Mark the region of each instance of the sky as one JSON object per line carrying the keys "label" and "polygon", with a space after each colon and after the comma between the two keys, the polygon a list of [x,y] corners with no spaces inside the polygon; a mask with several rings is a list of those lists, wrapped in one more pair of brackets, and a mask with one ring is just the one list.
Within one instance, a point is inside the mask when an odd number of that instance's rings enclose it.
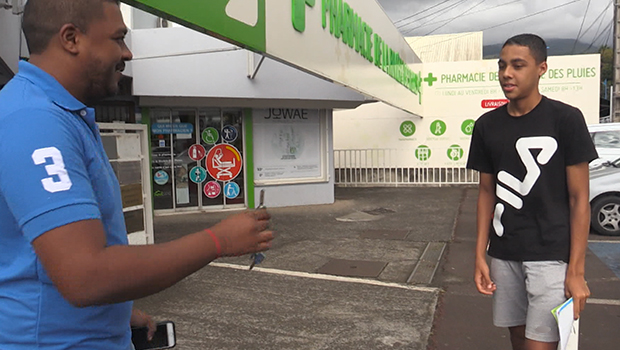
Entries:
{"label": "sky", "polygon": [[613,0],[377,0],[388,15],[405,36],[416,36],[477,31],[483,30],[484,45],[502,43],[511,36],[526,32],[538,34],[545,39],[555,38],[574,39],[579,37],[579,41],[589,44],[595,41],[595,48],[604,44],[612,45],[611,35],[613,30]]}

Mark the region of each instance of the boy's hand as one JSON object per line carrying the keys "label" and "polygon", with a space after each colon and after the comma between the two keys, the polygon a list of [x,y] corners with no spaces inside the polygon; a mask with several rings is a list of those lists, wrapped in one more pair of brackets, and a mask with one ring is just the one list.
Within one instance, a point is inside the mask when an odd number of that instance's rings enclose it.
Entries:
{"label": "boy's hand", "polygon": [[488,265],[485,259],[477,259],[475,267],[475,273],[474,280],[478,291],[482,294],[488,295],[492,295],[497,288],[495,284],[490,277],[490,273]]}
{"label": "boy's hand", "polygon": [[581,311],[584,310],[587,298],[590,297],[590,291],[583,275],[575,275],[567,274],[565,282],[565,293],[567,298],[573,297],[574,313],[574,319],[577,320],[580,316]]}

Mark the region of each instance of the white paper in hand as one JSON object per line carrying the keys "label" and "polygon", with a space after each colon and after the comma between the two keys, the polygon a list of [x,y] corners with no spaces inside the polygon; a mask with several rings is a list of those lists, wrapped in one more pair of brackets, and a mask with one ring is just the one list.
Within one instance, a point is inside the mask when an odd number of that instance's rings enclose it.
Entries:
{"label": "white paper in hand", "polygon": [[552,310],[553,315],[554,315],[558,323],[560,339],[558,350],[568,350],[569,339],[571,335],[576,336],[576,332],[574,326],[574,320],[573,299],[571,298],[565,302]]}

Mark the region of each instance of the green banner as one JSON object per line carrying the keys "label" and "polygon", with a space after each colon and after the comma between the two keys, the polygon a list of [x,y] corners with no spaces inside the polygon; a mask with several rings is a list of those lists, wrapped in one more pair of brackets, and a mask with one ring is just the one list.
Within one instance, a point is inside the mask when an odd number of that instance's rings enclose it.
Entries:
{"label": "green banner", "polygon": [[[245,11],[251,15],[256,14],[255,19],[248,21],[243,21],[235,17],[235,11],[238,7],[239,0],[122,0],[122,2],[158,16],[245,48],[264,53],[266,49],[265,14],[265,0],[257,0],[257,11]],[[247,6],[246,0],[241,0],[241,6]]]}

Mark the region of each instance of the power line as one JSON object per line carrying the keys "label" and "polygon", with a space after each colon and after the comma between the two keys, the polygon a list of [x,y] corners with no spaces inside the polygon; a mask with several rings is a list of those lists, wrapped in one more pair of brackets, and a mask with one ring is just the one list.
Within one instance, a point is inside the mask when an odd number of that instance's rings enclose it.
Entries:
{"label": "power line", "polygon": [[607,36],[607,38],[605,42],[605,46],[609,47],[609,41],[611,37],[612,36]]}
{"label": "power line", "polygon": [[415,19],[411,19],[404,23],[397,25],[397,28],[402,30],[404,28],[410,25],[418,22],[422,19],[425,19],[433,16],[435,17],[431,18],[422,24],[423,25],[433,21],[433,20],[442,15],[446,12],[452,9],[465,2],[467,0],[460,0],[453,4],[452,4],[428,14],[425,16],[421,18]]}
{"label": "power line", "polygon": [[588,0],[588,1],[580,27],[572,49],[571,52],[571,54],[573,54],[577,43],[580,37],[582,29],[586,19],[588,10],[591,2],[591,0]]}
{"label": "power line", "polygon": [[410,18],[414,17],[419,14],[421,14],[438,6],[451,0],[445,0],[440,3],[434,5],[430,7],[418,12],[411,15],[403,18],[394,22],[395,25]]}
{"label": "power line", "polygon": [[[521,1],[523,0],[514,0],[509,2],[490,7],[485,8],[477,11],[465,14],[460,17],[463,17],[469,16],[483,12],[500,7],[516,3]],[[438,21],[434,22],[426,23],[423,25],[427,25],[443,23],[447,21],[451,21],[451,19],[446,19]]]}
{"label": "power line", "polygon": [[[566,6],[576,2],[583,1],[581,0],[575,0],[544,10],[531,14],[509,21],[483,29],[479,31],[483,31],[496,28],[501,26],[519,21],[528,18],[544,13]],[[424,48],[429,46],[433,46],[441,43],[457,39],[471,34],[467,33],[462,35],[453,37],[426,45],[417,48],[419,49]]]}
{"label": "power line", "polygon": [[599,25],[594,35],[595,36],[597,35],[603,22],[603,19],[601,18],[610,7],[613,3],[614,0],[610,0],[610,1],[606,7],[597,17],[590,25],[584,32],[583,30],[582,36],[584,36],[594,25],[600,18]]}
{"label": "power line", "polygon": [[[437,11],[433,13],[435,16],[427,21],[407,31],[407,33],[409,33],[417,29],[426,25],[430,22],[443,15],[450,10],[451,10],[457,7],[463,3],[467,1],[468,0],[461,0],[456,3]],[[415,21],[410,21],[410,22],[406,24],[399,27],[398,28],[402,30],[403,29],[407,26],[411,24],[415,23]]]}
{"label": "power line", "polygon": [[[610,31],[612,28],[613,24],[613,20],[608,23],[608,24],[604,29],[599,35],[597,38],[597,40],[602,37],[602,36],[606,34],[606,32]],[[605,41],[608,41],[609,37],[608,35],[606,40],[605,38]]]}
{"label": "power line", "polygon": [[607,6],[599,15],[594,21],[583,33],[584,36],[587,32],[588,32],[590,28],[592,28],[595,23],[600,19],[599,24],[593,36],[593,39],[589,46],[582,53],[586,52],[594,45],[595,41],[599,34],[599,31],[604,21],[602,17],[602,16],[609,8],[613,3],[614,0],[610,0],[610,1]]}
{"label": "power line", "polygon": [[492,29],[508,24],[512,23],[538,15],[544,13],[563,7],[571,4],[577,2],[582,1],[584,0],[574,0],[572,1],[558,5],[554,7],[544,10],[531,14],[506,22],[500,24],[485,28],[481,31]]}
{"label": "power line", "polygon": [[450,23],[458,18],[462,17],[465,14],[472,10],[486,1],[487,0],[482,0],[475,5],[471,7],[470,8],[459,15],[454,17],[447,22],[443,24],[431,31],[424,35],[429,35],[441,28]]}
{"label": "power line", "polygon": [[[584,53],[594,45],[604,34],[610,30],[611,30],[613,23],[613,19],[612,19],[599,35],[595,38],[594,39],[589,47],[585,51],[581,52]],[[609,39],[609,35],[606,40],[606,43]]]}

